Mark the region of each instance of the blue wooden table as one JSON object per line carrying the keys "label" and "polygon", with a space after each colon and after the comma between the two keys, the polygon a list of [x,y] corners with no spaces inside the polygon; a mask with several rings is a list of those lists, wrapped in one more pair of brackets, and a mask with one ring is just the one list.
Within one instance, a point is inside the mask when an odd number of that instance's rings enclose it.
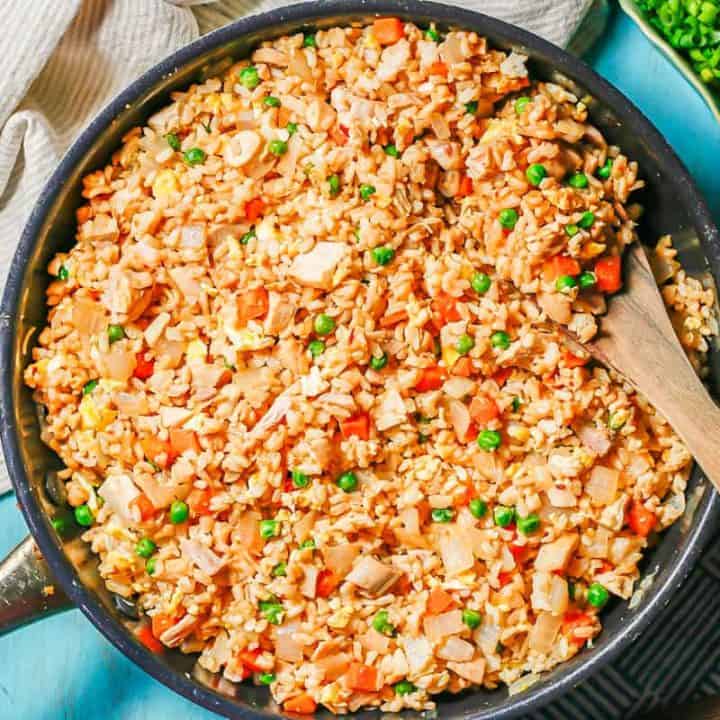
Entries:
{"label": "blue wooden table", "polygon": [[[175,717],[185,720],[209,720],[218,717],[193,705],[147,676],[110,645],[78,611],[71,611],[19,631],[0,640],[0,718],[10,720],[162,720]],[[607,33],[589,59],[593,66],[634,101],[665,135],[687,165],[707,197],[716,220],[720,221],[720,130],[701,100],[674,69],[618,10],[613,16]],[[0,499],[0,553],[4,554],[27,534],[26,526],[11,495]]]}

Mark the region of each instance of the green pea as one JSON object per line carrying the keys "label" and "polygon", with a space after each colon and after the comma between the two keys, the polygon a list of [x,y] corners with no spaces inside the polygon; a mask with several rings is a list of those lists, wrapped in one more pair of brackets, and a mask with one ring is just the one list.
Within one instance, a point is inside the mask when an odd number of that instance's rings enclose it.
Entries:
{"label": "green pea", "polygon": [[200,148],[195,147],[189,149],[183,153],[183,158],[185,162],[189,165],[193,166],[201,164],[206,160],[207,154]]}
{"label": "green pea", "polygon": [[584,289],[588,289],[594,287],[597,281],[594,273],[590,271],[583,271],[579,277],[579,283],[580,287]]}
{"label": "green pea", "polygon": [[276,139],[269,142],[268,148],[269,152],[274,155],[278,157],[283,155],[287,152],[288,148],[288,143],[282,140]]}
{"label": "green pea", "polygon": [[68,268],[64,265],[61,265],[59,269],[58,268],[57,278],[62,281],[66,281],[69,279],[70,275]]}
{"label": "green pea", "polygon": [[85,504],[75,507],[74,514],[76,522],[83,527],[88,527],[92,525],[94,521],[94,516],[92,510]]}
{"label": "green pea", "polygon": [[315,34],[309,33],[305,33],[303,40],[303,47],[310,47],[314,48],[317,47]]}
{"label": "green pea", "polygon": [[521,405],[521,401],[519,397],[514,397],[512,400],[512,408],[514,412],[518,412],[519,409]]}
{"label": "green pea", "polygon": [[240,244],[247,245],[250,241],[252,239],[256,238],[256,232],[254,228],[253,228],[247,232],[242,236],[240,240]]}
{"label": "green pea", "polygon": [[471,101],[464,104],[466,113],[474,115],[477,113],[478,107],[478,101]]}
{"label": "green pea", "polygon": [[157,545],[151,539],[147,538],[142,538],[137,544],[135,550],[136,554],[141,557],[147,559],[153,555],[157,549]]}
{"label": "green pea", "polygon": [[568,183],[570,186],[576,189],[583,189],[588,187],[589,182],[587,176],[583,172],[579,172],[574,174],[569,178]]}
{"label": "green pea", "polygon": [[430,436],[424,433],[419,433],[418,436],[418,443],[420,444],[424,444],[428,442],[430,438]]}
{"label": "green pea", "polygon": [[323,336],[332,333],[336,326],[335,320],[329,316],[323,313],[316,316],[314,320],[314,329],[317,334]]}
{"label": "green pea", "polygon": [[503,349],[507,349],[510,345],[510,340],[509,336],[506,332],[502,331],[498,331],[493,333],[490,338],[492,347]]}
{"label": "green pea", "polygon": [[280,522],[276,520],[262,520],[259,524],[259,530],[261,538],[268,540],[279,535],[280,533]]}
{"label": "green pea", "polygon": [[585,211],[578,222],[578,226],[584,229],[588,229],[592,227],[595,221],[595,214],[589,211]]}
{"label": "green pea", "polygon": [[388,144],[383,148],[386,155],[397,158],[400,154],[395,144]]}
{"label": "green pea", "polygon": [[565,228],[565,232],[569,237],[573,237],[574,236],[579,232],[579,228],[578,225],[574,224],[568,224]]}
{"label": "green pea", "polygon": [[156,563],[157,561],[155,557],[152,557],[146,560],[145,569],[148,575],[153,575],[156,570]]}
{"label": "green pea", "polygon": [[394,685],[394,690],[396,695],[402,696],[414,693],[417,689],[414,684],[407,680],[402,680]]}
{"label": "green pea", "polygon": [[546,168],[542,164],[534,163],[529,166],[526,171],[526,177],[532,186],[538,186],[547,175]]}
{"label": "green pea", "polygon": [[272,570],[272,577],[285,577],[287,574],[287,562],[279,562]]}
{"label": "green pea", "polygon": [[359,189],[360,197],[365,201],[369,200],[372,195],[376,193],[376,188],[369,184],[362,184]]}
{"label": "green pea", "polygon": [[502,227],[508,230],[513,230],[519,218],[519,216],[516,210],[512,208],[507,208],[500,211],[498,218]]}
{"label": "green pea", "polygon": [[515,512],[513,508],[504,506],[498,506],[494,509],[493,518],[496,525],[503,528],[509,526],[513,521],[515,517]]}
{"label": "green pea", "polygon": [[290,136],[294,135],[297,131],[298,127],[297,123],[292,122],[288,122],[286,126],[286,129],[289,135]]}
{"label": "green pea", "polygon": [[99,382],[98,379],[92,379],[86,383],[83,387],[82,391],[83,395],[89,395],[97,387]]}
{"label": "green pea", "polygon": [[279,98],[272,96],[266,96],[263,101],[263,104],[266,106],[276,108],[281,106],[281,102]]}
{"label": "green pea", "polygon": [[299,547],[300,550],[310,549],[312,550],[316,549],[316,544],[314,539],[310,538],[311,539],[307,539],[300,544]]}
{"label": "green pea", "polygon": [[264,672],[258,675],[258,681],[263,685],[270,685],[275,682],[276,678],[275,674],[268,672]]}
{"label": "green pea", "polygon": [[613,161],[611,158],[607,158],[605,164],[599,168],[598,167],[597,173],[598,177],[602,179],[609,179],[612,173]]}
{"label": "green pea", "polygon": [[453,509],[449,508],[436,508],[431,511],[431,517],[434,522],[443,523],[447,523],[451,521],[454,517],[454,513]]}
{"label": "green pea", "polygon": [[457,352],[461,355],[466,355],[475,347],[475,342],[473,338],[466,334],[462,334],[458,339],[456,344],[456,348]]}
{"label": "green pea", "polygon": [[291,478],[293,486],[297,488],[304,488],[308,486],[310,481],[309,477],[303,472],[297,469],[296,469],[291,472]]}
{"label": "green pea", "polygon": [[59,516],[51,519],[51,524],[54,529],[61,538],[66,538],[72,533],[72,524],[67,516]]}
{"label": "green pea", "polygon": [[337,174],[333,174],[327,177],[328,187],[329,191],[331,195],[337,195],[340,191],[341,188],[340,183],[340,179]]}
{"label": "green pea", "polygon": [[465,608],[462,612],[462,621],[472,630],[476,629],[480,625],[482,621],[482,617],[480,613],[474,610]]}
{"label": "green pea", "polygon": [[522,96],[515,101],[514,105],[514,109],[517,115],[519,115],[523,113],[531,101],[531,98],[526,96]]}
{"label": "green pea", "polygon": [[566,294],[572,291],[577,285],[577,280],[573,276],[567,275],[560,275],[556,280],[555,285],[556,291]]}
{"label": "green pea", "polygon": [[352,492],[357,489],[358,483],[358,479],[354,472],[345,472],[338,477],[337,482],[337,486],[346,493]]}
{"label": "green pea", "polygon": [[587,602],[593,607],[600,609],[609,601],[609,592],[602,584],[595,582],[590,585],[587,591]]}
{"label": "green pea", "polygon": [[372,355],[370,359],[370,365],[373,370],[379,371],[386,367],[388,362],[388,358],[387,354],[383,352],[381,356]]}
{"label": "green pea", "polygon": [[479,433],[477,440],[477,444],[482,450],[489,451],[493,451],[500,447],[502,440],[500,433],[494,430],[484,430]]}
{"label": "green pea", "polygon": [[616,431],[620,430],[626,424],[628,417],[626,413],[621,411],[617,411],[609,415],[608,422],[608,426],[610,430]]}
{"label": "green pea", "polygon": [[538,515],[534,514],[530,514],[525,517],[517,517],[517,525],[518,531],[525,535],[531,534],[538,530],[540,526],[540,519]]}
{"label": "green pea", "polygon": [[385,610],[380,610],[374,617],[372,621],[372,626],[378,633],[386,635],[392,635],[395,629],[393,624],[390,623],[388,617],[388,612]]}
{"label": "green pea", "polygon": [[112,344],[126,337],[124,329],[121,325],[117,324],[110,324],[107,328],[107,332],[109,343]]}
{"label": "green pea", "polygon": [[248,66],[241,70],[238,77],[241,84],[247,89],[251,90],[257,87],[260,83],[260,77],[257,68],[253,66]]}
{"label": "green pea", "polygon": [[319,340],[312,340],[308,345],[308,349],[313,357],[317,357],[324,353],[326,345],[323,341]]}
{"label": "green pea", "polygon": [[184,501],[176,500],[171,503],[169,514],[169,519],[172,524],[180,524],[186,521],[189,515],[189,507]]}
{"label": "green pea", "polygon": [[393,248],[386,246],[375,247],[371,252],[371,255],[376,263],[382,266],[389,264],[394,258],[396,253]]}
{"label": "green pea", "polygon": [[170,148],[175,151],[179,151],[181,148],[181,142],[177,135],[173,133],[169,133],[164,136]]}
{"label": "green pea", "polygon": [[438,43],[442,40],[441,34],[433,27],[429,27],[425,32],[425,38],[434,42]]}
{"label": "green pea", "polygon": [[471,286],[473,290],[479,294],[484,294],[490,289],[492,282],[489,276],[482,272],[475,272],[471,279]]}
{"label": "green pea", "polygon": [[259,608],[263,616],[270,624],[279,625],[282,623],[284,615],[284,609],[281,603],[274,600],[262,601],[259,604]]}
{"label": "green pea", "polygon": [[487,511],[487,505],[485,501],[479,498],[475,498],[470,501],[469,505],[469,509],[471,513],[475,518],[480,519],[486,515]]}

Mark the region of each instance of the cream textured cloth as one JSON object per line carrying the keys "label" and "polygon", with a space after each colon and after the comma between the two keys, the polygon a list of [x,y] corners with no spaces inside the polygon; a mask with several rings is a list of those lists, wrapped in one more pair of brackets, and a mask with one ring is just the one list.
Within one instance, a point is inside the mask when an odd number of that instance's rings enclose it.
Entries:
{"label": "cream textured cloth", "polygon": [[[71,141],[108,100],[156,62],[201,35],[244,15],[291,3],[287,0],[55,0],[0,0],[0,13],[4,26],[0,49],[6,64],[0,76],[0,290],[4,287],[5,275],[24,223],[43,186]],[[457,4],[515,23],[559,45],[566,45],[590,6],[593,0],[460,0]],[[10,487],[4,465],[0,460],[0,493]]]}

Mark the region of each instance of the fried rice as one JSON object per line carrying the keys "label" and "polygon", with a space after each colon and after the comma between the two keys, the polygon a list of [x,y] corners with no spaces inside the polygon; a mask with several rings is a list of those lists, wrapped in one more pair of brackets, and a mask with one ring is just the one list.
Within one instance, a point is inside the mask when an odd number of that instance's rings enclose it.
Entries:
{"label": "fried rice", "polygon": [[[601,631],[601,610],[610,597],[630,598],[648,539],[683,515],[691,455],[661,416],[620,379],[567,344],[560,322],[585,341],[594,335],[608,295],[619,288],[621,250],[636,239],[638,168],[589,123],[585,102],[556,84],[530,81],[523,56],[492,49],[476,33],[427,30],[386,17],[367,27],[342,27],[279,38],[185,92],[127,136],[106,167],[85,177],[75,246],[50,262],[49,315],[24,377],[46,412],[42,438],[64,461],[60,484],[111,592],[136,602],[143,614],[133,631],[150,650],[198,653],[198,665],[231,681],[265,683],[285,710],[309,714],[320,704],[339,714],[365,707],[431,709],[435,693],[523,682],[575,655]],[[669,237],[655,249],[654,264],[681,340],[699,370],[717,328],[713,291],[679,269]],[[60,509],[53,523],[62,536],[73,529]]]}

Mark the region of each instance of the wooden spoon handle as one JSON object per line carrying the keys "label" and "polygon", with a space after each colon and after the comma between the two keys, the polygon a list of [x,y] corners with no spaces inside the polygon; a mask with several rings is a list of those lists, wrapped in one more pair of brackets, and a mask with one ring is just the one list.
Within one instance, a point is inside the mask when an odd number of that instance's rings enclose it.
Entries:
{"label": "wooden spoon handle", "polygon": [[612,298],[611,310],[602,326],[602,334],[588,346],[594,355],[623,375],[667,420],[684,442],[714,486],[720,491],[720,410],[713,401],[688,359],[676,335],[666,311],[644,251],[638,243],[626,253],[628,266],[626,291]]}

